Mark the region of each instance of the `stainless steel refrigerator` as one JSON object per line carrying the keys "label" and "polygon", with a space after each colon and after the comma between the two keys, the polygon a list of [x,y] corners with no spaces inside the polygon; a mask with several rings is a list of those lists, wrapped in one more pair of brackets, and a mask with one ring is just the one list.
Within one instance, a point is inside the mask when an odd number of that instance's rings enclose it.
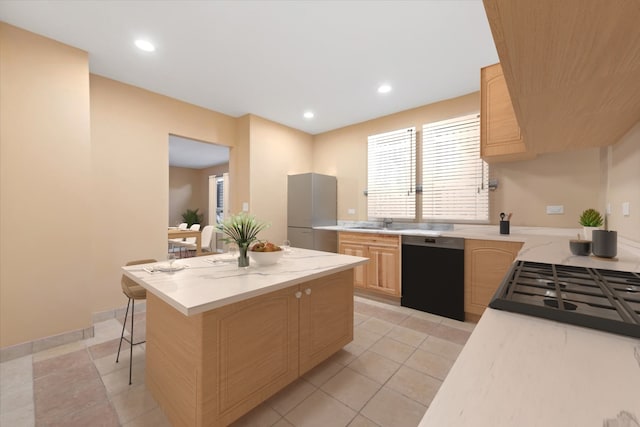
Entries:
{"label": "stainless steel refrigerator", "polygon": [[288,175],[288,208],[287,212],[288,230],[288,239],[293,247],[297,247],[332,252],[337,252],[337,232],[328,230],[314,230],[313,227],[333,225],[337,225],[337,177],[313,173]]}

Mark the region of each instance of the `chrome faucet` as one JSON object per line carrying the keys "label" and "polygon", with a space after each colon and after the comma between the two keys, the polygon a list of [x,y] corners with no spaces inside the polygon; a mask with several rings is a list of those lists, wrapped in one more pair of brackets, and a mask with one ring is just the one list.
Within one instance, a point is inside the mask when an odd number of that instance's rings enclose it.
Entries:
{"label": "chrome faucet", "polygon": [[386,229],[393,223],[393,219],[389,218],[383,218],[383,228]]}

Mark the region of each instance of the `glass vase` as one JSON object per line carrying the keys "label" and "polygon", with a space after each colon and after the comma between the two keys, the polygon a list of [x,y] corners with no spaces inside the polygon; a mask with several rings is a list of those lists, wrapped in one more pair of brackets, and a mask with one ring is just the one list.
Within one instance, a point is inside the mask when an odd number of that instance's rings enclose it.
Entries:
{"label": "glass vase", "polygon": [[248,255],[248,249],[249,245],[245,243],[238,243],[239,256],[238,257],[238,267],[248,267],[250,261]]}

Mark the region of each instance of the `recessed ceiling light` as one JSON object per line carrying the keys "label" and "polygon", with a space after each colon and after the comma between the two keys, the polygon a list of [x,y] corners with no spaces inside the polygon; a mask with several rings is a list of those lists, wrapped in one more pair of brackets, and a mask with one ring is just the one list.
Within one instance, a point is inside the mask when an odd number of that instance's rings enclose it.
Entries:
{"label": "recessed ceiling light", "polygon": [[314,113],[310,111],[306,111],[304,114],[304,117],[308,119],[310,119],[314,117]]}
{"label": "recessed ceiling light", "polygon": [[139,39],[135,41],[135,45],[140,49],[147,52],[151,52],[155,51],[155,46],[150,42],[146,40],[140,39]]}
{"label": "recessed ceiling light", "polygon": [[391,91],[391,86],[387,84],[382,84],[384,85],[379,86],[378,91],[380,93],[387,93]]}

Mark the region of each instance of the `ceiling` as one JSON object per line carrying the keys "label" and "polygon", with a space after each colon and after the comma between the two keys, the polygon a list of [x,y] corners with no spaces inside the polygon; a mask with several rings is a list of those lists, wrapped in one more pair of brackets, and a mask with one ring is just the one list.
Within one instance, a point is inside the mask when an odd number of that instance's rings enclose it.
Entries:
{"label": "ceiling", "polygon": [[169,166],[197,169],[201,169],[209,167],[229,163],[229,147],[201,142],[173,135],[169,135]]}
{"label": "ceiling", "polygon": [[[250,113],[313,134],[319,133],[479,90],[479,68],[499,61],[481,0],[364,1],[170,1],[86,1],[0,0],[0,20],[73,46],[88,52],[91,72],[236,117]],[[145,38],[156,44],[156,51],[148,54],[139,50],[133,44],[135,38]],[[391,93],[379,94],[376,88],[383,83],[392,85]],[[315,112],[313,120],[302,117],[306,109]]]}

